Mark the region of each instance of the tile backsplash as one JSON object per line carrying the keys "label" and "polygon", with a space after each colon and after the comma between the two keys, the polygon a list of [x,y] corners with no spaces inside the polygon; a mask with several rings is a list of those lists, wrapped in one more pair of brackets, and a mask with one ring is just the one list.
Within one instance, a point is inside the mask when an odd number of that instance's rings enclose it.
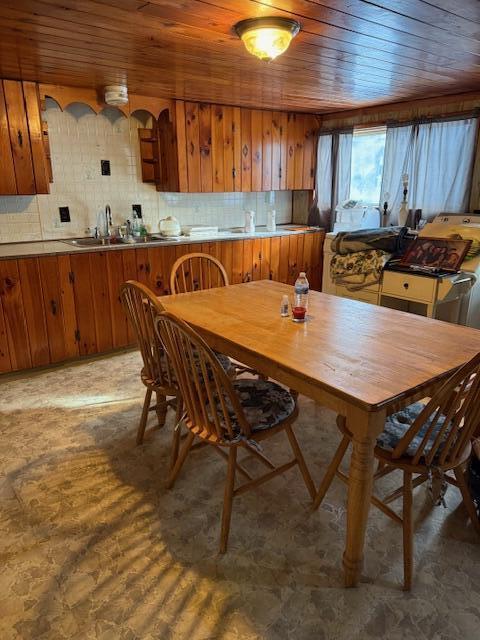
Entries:
{"label": "tile backsplash", "polygon": [[[55,102],[48,100],[45,117],[48,123],[54,182],[50,185],[51,193],[47,195],[29,196],[0,196],[0,242],[11,242],[85,236],[86,230],[101,225],[101,214],[107,203],[111,205],[113,224],[120,224],[126,219],[132,217],[132,204],[141,204],[144,223],[153,231],[158,231],[159,220],[169,215],[175,215],[182,224],[209,224],[227,227],[244,225],[244,209],[254,209],[257,213],[257,225],[265,224],[267,208],[271,201],[276,210],[278,224],[292,221],[292,195],[289,191],[266,193],[223,193],[199,194],[158,193],[153,185],[142,183],[137,128],[148,126],[148,114],[139,111],[128,119],[115,109],[106,109],[97,115],[86,105],[75,103],[62,112]],[[71,222],[60,222],[59,207],[69,207]],[[111,176],[101,176],[101,160],[110,160]]]}

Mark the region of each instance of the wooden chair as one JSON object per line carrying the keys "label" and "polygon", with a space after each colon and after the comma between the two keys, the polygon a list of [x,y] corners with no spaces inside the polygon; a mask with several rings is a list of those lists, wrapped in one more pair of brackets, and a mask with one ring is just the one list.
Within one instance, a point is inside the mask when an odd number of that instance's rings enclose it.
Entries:
{"label": "wooden chair", "polygon": [[[374,455],[379,460],[378,470],[374,476],[376,480],[396,470],[403,471],[403,485],[382,500],[373,494],[371,502],[384,513],[403,526],[404,573],[404,589],[409,590],[412,584],[413,564],[413,532],[412,493],[414,488],[435,477],[460,489],[465,508],[476,530],[480,533],[480,522],[466,482],[464,470],[472,451],[471,443],[472,437],[480,422],[480,353],[459,369],[426,404],[416,403],[388,417],[382,434],[378,437]],[[343,434],[343,438],[323,479],[314,502],[314,510],[320,505],[335,475],[348,484],[348,476],[338,469],[352,438],[343,416],[338,416],[337,423]],[[403,512],[401,517],[387,505],[393,501],[403,496]],[[454,478],[448,473],[453,472]]]}
{"label": "wooden chair", "polygon": [[216,258],[208,254],[202,253],[190,253],[178,258],[173,265],[170,277],[170,287],[171,293],[182,293],[225,286],[229,284],[228,276],[225,269],[220,261]]}
{"label": "wooden chair", "polygon": [[[170,278],[170,289],[171,293],[182,293],[221,287],[230,285],[227,273],[221,262],[213,256],[203,253],[191,253],[180,257],[175,262],[172,267]],[[236,375],[247,373],[258,376],[264,380],[264,376],[252,369],[239,363],[235,364]]]}
{"label": "wooden chair", "polygon": [[[288,391],[273,382],[254,379],[238,379],[232,382],[219,365],[214,353],[197,333],[184,322],[171,314],[164,311],[156,320],[157,331],[172,362],[184,402],[186,416],[184,421],[188,434],[170,476],[167,486],[172,487],[182,467],[196,437],[203,443],[212,445],[215,451],[228,460],[227,476],[225,486],[220,545],[220,552],[225,554],[229,532],[233,498],[298,465],[310,496],[314,498],[315,488],[292,428],[298,414],[297,402]],[[295,457],[289,461],[276,468],[259,449],[258,443],[280,432],[285,430]],[[237,462],[237,452],[240,447],[247,449],[248,453],[258,458],[268,469],[267,473],[255,479]],[[235,477],[237,472],[246,477],[247,481],[235,489]]]}
{"label": "wooden chair", "polygon": [[[147,387],[142,413],[137,433],[137,444],[142,444],[149,412],[156,409],[159,427],[165,424],[166,414],[168,407],[175,407],[176,412],[172,446],[171,463],[172,468],[177,457],[181,438],[180,424],[183,411],[183,406],[181,396],[172,366],[154,328],[154,318],[165,309],[151,290],[140,282],[128,281],[121,286],[121,299],[134,330],[142,357],[143,365],[141,372],[142,383]],[[217,358],[227,375],[234,379],[236,373],[236,369],[228,357],[217,354]],[[154,391],[156,395],[156,403],[150,408],[151,396]]]}
{"label": "wooden chair", "polygon": [[[149,410],[156,410],[159,427],[165,425],[166,413],[169,406],[176,405],[177,413],[177,422],[180,418],[181,404],[174,402],[178,395],[178,389],[173,370],[155,330],[154,325],[155,317],[162,312],[163,308],[154,294],[147,286],[135,281],[128,281],[120,286],[120,296],[130,322],[133,327],[143,362],[143,367],[141,371],[141,379],[146,388],[145,398],[137,434],[137,445],[143,442]],[[156,397],[156,403],[150,408],[151,396],[155,391]],[[174,400],[167,400],[167,396]]]}

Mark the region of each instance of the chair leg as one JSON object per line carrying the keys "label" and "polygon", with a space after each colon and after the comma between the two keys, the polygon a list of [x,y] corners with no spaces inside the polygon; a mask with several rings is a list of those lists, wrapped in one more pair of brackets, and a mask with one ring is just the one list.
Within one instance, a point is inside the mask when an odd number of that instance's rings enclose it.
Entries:
{"label": "chair leg", "polygon": [[167,481],[166,488],[168,489],[172,488],[175,481],[183,465],[191,447],[195,436],[193,433],[189,432],[187,436],[184,444],[180,451],[173,468],[171,472]]}
{"label": "chair leg", "polygon": [[317,494],[314,500],[312,509],[314,510],[318,509],[326,494],[331,484],[339,466],[342,461],[350,442],[349,437],[344,436],[337,449],[333,458],[321,483]]}
{"label": "chair leg", "polygon": [[404,566],[404,590],[410,590],[412,586],[413,562],[413,497],[412,472],[404,472],[403,497],[403,544]]}
{"label": "chair leg", "polygon": [[156,396],[157,401],[155,406],[158,422],[159,429],[165,425],[167,410],[168,406],[166,401],[166,397],[157,391]]}
{"label": "chair leg", "polygon": [[480,521],[476,510],[475,505],[470,494],[466,479],[462,468],[457,467],[454,471],[457,482],[461,492],[464,505],[467,511],[469,517],[476,531],[480,534]]}
{"label": "chair leg", "polygon": [[173,470],[175,464],[178,457],[180,445],[181,437],[181,426],[180,422],[182,417],[183,409],[183,402],[180,396],[177,396],[176,400],[177,402],[176,410],[174,427],[173,432],[172,443],[171,460],[170,469]]}
{"label": "chair leg", "polygon": [[138,427],[136,440],[137,444],[142,444],[144,436],[148,415],[152,393],[152,389],[147,388],[144,401],[140,422]]}
{"label": "chair leg", "polygon": [[230,446],[228,460],[227,475],[225,485],[223,510],[222,515],[222,519],[220,543],[220,553],[223,554],[226,552],[229,534],[234,490],[237,452],[237,446]]}
{"label": "chair leg", "polygon": [[314,500],[316,495],[316,489],[299,445],[291,425],[286,426],[286,432],[293,452],[296,460],[301,472],[304,482],[312,500]]}

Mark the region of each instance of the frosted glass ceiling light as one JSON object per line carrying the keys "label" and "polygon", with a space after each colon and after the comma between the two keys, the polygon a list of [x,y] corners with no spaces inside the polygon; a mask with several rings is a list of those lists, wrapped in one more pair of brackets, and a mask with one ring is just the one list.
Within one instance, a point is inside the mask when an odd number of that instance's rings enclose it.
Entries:
{"label": "frosted glass ceiling light", "polygon": [[261,59],[267,61],[271,61],[281,54],[286,51],[292,39],[296,36],[300,29],[300,24],[293,20],[281,17],[262,17],[243,20],[236,24],[234,28],[237,34],[242,40],[248,52]]}

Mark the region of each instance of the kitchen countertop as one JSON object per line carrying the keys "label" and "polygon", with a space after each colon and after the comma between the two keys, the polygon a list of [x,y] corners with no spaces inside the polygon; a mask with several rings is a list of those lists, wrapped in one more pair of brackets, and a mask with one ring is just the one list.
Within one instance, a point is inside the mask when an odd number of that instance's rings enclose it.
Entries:
{"label": "kitchen countertop", "polygon": [[244,232],[237,229],[222,230],[214,235],[198,238],[192,238],[185,236],[178,240],[163,240],[144,243],[120,243],[110,245],[88,246],[81,246],[69,244],[64,240],[54,240],[0,244],[0,259],[65,254],[69,254],[82,252],[111,251],[144,247],[169,246],[183,244],[203,243],[215,241],[238,240],[284,236],[319,231],[320,227],[312,227],[301,225],[288,224],[278,226],[276,232],[268,232],[265,227],[257,227],[254,234]]}

